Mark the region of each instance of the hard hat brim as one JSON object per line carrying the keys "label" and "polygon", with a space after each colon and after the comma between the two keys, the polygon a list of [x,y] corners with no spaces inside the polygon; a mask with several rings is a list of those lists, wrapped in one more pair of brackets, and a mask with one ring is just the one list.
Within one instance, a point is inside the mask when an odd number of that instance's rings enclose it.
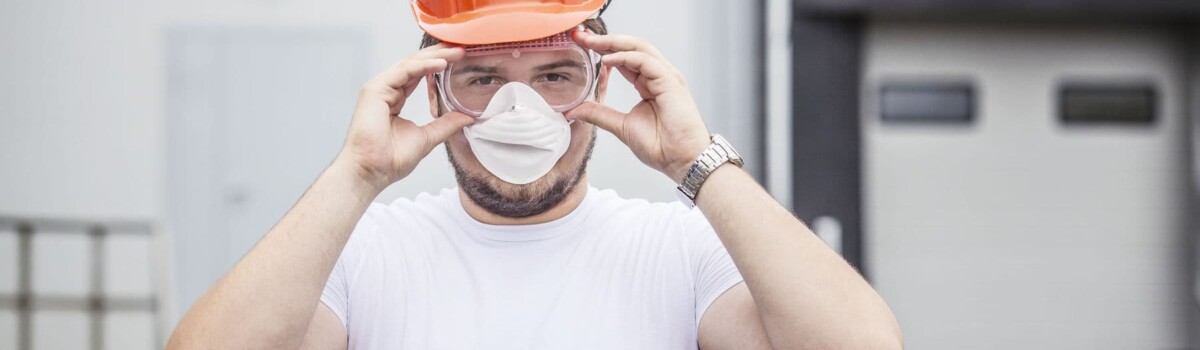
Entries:
{"label": "hard hat brim", "polygon": [[418,25],[428,34],[444,42],[466,45],[475,45],[525,41],[547,37],[560,33],[580,24],[593,15],[605,2],[600,0],[572,6],[560,5],[548,6],[544,5],[538,6],[505,7],[491,10],[468,13],[461,13],[449,18],[436,18],[425,13],[416,2],[412,2],[412,9]]}

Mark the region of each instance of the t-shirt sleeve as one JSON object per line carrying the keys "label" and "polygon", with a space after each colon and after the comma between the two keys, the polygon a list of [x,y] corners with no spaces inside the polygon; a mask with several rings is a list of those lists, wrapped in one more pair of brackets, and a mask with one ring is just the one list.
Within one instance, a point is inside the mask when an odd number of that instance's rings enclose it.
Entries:
{"label": "t-shirt sleeve", "polygon": [[696,307],[695,311],[697,325],[709,306],[727,290],[743,281],[743,279],[729,254],[709,222],[698,209],[691,209],[684,216],[684,227],[689,247],[689,254],[695,283]]}
{"label": "t-shirt sleeve", "polygon": [[346,311],[348,307],[348,287],[346,282],[345,261],[345,249],[342,255],[338,260],[333,269],[326,283],[320,298],[321,303],[327,306],[340,320],[344,328],[347,324]]}
{"label": "t-shirt sleeve", "polygon": [[375,224],[368,219],[369,213],[359,221],[333,268],[320,297],[320,302],[325,305],[339,318],[344,328],[348,329],[350,282],[353,276],[350,272],[354,270],[356,263],[359,259],[359,251],[358,247],[363,239],[367,239],[371,232],[365,232],[374,230]]}

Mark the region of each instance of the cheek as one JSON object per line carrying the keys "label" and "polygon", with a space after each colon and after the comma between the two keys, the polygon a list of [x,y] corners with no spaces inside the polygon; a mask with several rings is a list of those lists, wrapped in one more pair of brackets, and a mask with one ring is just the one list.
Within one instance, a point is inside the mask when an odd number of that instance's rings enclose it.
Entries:
{"label": "cheek", "polygon": [[571,124],[571,148],[572,150],[584,148],[590,143],[592,135],[593,125],[582,122],[576,122]]}
{"label": "cheek", "polygon": [[474,167],[480,164],[471,149],[469,143],[463,134],[461,132],[450,137],[447,142],[451,152],[456,162],[461,166]]}
{"label": "cheek", "polygon": [[593,135],[593,125],[581,122],[576,122],[571,125],[571,141],[568,151],[560,161],[561,164],[564,161],[575,162],[583,158],[592,139]]}

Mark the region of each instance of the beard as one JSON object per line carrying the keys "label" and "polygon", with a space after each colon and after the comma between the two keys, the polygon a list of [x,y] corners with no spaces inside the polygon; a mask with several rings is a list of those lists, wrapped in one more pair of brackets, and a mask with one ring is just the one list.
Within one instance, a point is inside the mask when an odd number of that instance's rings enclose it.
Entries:
{"label": "beard", "polygon": [[455,172],[456,180],[461,190],[475,203],[489,212],[500,216],[512,218],[524,218],[544,213],[561,203],[575,188],[583,178],[596,141],[596,131],[593,127],[584,156],[574,168],[563,171],[552,170],[544,176],[528,184],[519,185],[506,182],[486,171],[470,171],[462,167],[455,158],[448,142],[445,144],[448,156]]}

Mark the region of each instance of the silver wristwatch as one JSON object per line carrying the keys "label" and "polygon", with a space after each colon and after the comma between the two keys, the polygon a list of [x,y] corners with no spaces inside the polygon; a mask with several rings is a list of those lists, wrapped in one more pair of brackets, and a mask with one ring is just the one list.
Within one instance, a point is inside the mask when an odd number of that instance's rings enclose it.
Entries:
{"label": "silver wristwatch", "polygon": [[711,138],[712,142],[698,157],[691,166],[677,188],[677,198],[690,208],[695,206],[694,201],[702,185],[713,171],[725,163],[731,163],[739,167],[743,166],[743,160],[733,147],[721,135],[713,134]]}

